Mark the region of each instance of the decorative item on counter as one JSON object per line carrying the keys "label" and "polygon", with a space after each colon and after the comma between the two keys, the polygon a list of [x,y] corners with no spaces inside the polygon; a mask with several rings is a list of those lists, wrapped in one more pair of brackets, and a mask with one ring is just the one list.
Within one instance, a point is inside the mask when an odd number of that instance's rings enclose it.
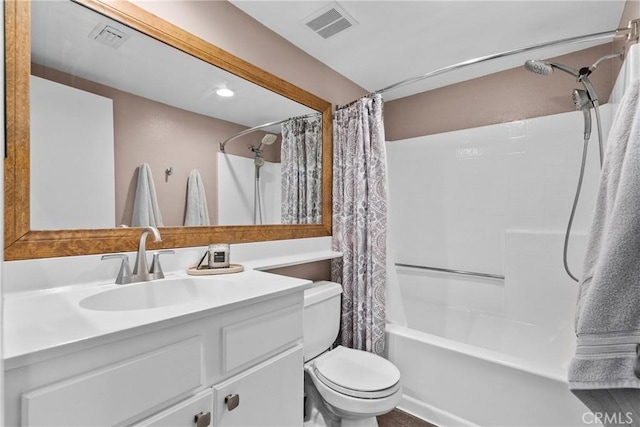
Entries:
{"label": "decorative item on counter", "polygon": [[208,268],[225,268],[229,267],[229,254],[230,256],[229,244],[210,244],[208,251],[209,256],[208,261]]}
{"label": "decorative item on counter", "polygon": [[[228,244],[211,244],[207,250],[196,265],[186,270],[189,275],[209,275],[235,273],[244,271],[244,267],[240,264],[233,264],[229,263],[229,255],[230,253]],[[208,261],[205,263],[205,258]]]}

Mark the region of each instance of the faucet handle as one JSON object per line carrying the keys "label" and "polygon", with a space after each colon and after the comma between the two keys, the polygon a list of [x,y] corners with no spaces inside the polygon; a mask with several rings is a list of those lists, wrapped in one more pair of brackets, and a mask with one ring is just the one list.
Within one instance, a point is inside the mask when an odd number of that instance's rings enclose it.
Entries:
{"label": "faucet handle", "polygon": [[132,282],[132,274],[129,262],[129,258],[127,254],[106,254],[101,257],[102,260],[113,259],[122,259],[122,263],[115,282],[117,284],[127,284]]}
{"label": "faucet handle", "polygon": [[154,279],[158,279],[165,278],[161,267],[160,260],[160,255],[169,254],[173,254],[176,252],[173,250],[162,250],[153,252],[153,257],[152,262],[149,273],[153,275]]}

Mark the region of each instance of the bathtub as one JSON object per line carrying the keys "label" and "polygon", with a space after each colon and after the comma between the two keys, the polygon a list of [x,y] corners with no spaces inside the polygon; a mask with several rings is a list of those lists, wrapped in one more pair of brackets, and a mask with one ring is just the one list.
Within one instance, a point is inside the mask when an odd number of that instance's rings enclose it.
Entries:
{"label": "bathtub", "polygon": [[563,321],[545,322],[542,312],[540,324],[509,318],[507,304],[510,298],[502,280],[459,277],[447,274],[418,272],[407,269],[398,269],[401,296],[408,325],[386,324],[387,356],[401,370],[404,396],[399,408],[441,427],[452,426],[578,426],[593,425],[594,421],[586,407],[569,392],[566,379],[568,364],[575,348],[571,313],[567,313]]}

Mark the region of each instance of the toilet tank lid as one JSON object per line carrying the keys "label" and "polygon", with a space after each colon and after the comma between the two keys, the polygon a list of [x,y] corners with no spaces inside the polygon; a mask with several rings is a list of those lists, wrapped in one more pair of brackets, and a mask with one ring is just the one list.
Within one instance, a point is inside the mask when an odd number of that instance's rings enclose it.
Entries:
{"label": "toilet tank lid", "polygon": [[326,300],[339,295],[342,293],[342,286],[338,283],[327,281],[317,281],[319,282],[314,282],[312,286],[304,291],[304,307],[310,306],[324,300]]}

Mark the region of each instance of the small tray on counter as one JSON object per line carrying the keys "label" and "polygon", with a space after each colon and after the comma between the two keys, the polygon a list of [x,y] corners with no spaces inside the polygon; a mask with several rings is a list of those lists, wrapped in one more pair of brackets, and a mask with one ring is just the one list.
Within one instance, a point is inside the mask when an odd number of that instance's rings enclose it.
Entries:
{"label": "small tray on counter", "polygon": [[219,268],[212,268],[204,267],[198,268],[194,266],[187,269],[187,274],[190,275],[196,276],[215,275],[236,273],[244,271],[244,266],[240,264],[236,264],[230,263],[229,267]]}

